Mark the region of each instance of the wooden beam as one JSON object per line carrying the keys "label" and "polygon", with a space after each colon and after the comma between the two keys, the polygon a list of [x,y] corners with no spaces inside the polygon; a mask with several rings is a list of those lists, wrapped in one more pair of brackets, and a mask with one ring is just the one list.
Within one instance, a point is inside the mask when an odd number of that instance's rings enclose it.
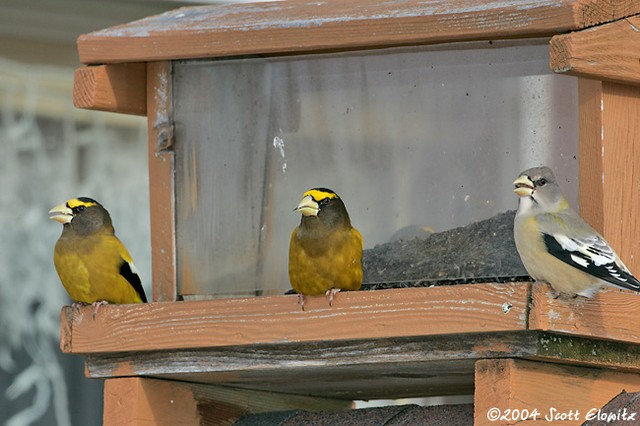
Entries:
{"label": "wooden beam", "polygon": [[640,85],[640,62],[638,56],[640,49],[640,15],[631,17],[590,29],[554,36],[550,43],[550,64],[554,72],[629,84]]}
{"label": "wooden beam", "polygon": [[292,394],[320,395],[348,399],[361,399],[426,395],[432,392],[436,395],[458,393],[465,388],[469,393],[472,388],[473,363],[478,359],[488,357],[492,358],[535,354],[538,346],[534,336],[512,333],[456,335],[313,343],[283,343],[264,345],[251,345],[200,350],[183,350],[89,355],[86,364],[87,377],[95,378],[124,377],[138,375],[228,386],[277,391]]}
{"label": "wooden beam", "polygon": [[106,352],[166,350],[221,347],[226,346],[268,343],[318,341],[326,342],[345,339],[371,339],[391,337],[430,335],[452,333],[484,332],[526,329],[526,324],[529,284],[475,284],[440,287],[350,292],[341,292],[330,307],[324,296],[308,298],[303,312],[298,304],[296,295],[230,299],[134,305],[109,305],[102,308],[94,321],[90,307],[64,314],[61,346],[65,352],[86,354]]}
{"label": "wooden beam", "polygon": [[533,330],[551,331],[575,335],[586,336],[632,343],[640,343],[640,322],[636,319],[640,318],[640,293],[624,290],[606,289],[600,292],[590,299],[580,297],[567,299],[562,297],[556,298],[551,289],[548,285],[534,284],[532,294],[532,305],[529,317],[529,327]]}
{"label": "wooden beam", "polygon": [[151,244],[153,288],[153,302],[175,301],[177,297],[177,290],[175,242],[175,157],[172,149],[173,137],[171,75],[171,64],[167,62],[152,62],[147,65],[147,108],[149,112],[148,119],[148,157],[150,202]]}
{"label": "wooden beam", "polygon": [[274,2],[187,7],[130,23],[80,36],[77,43],[81,62],[88,64],[214,57],[244,55],[355,49],[502,38],[517,38],[548,36],[607,22],[640,13],[640,3],[628,0],[599,1],[589,0],[524,0],[520,1],[452,0],[381,2],[376,0],[330,1],[320,2]]}
{"label": "wooden beam", "polygon": [[468,394],[473,390],[474,361],[487,358],[517,358],[601,368],[640,372],[640,345],[596,340],[535,331],[512,331],[506,332],[455,334],[378,339],[266,344],[202,349],[89,354],[86,359],[86,375],[92,378],[143,376],[303,395],[348,399],[369,399]]}
{"label": "wooden beam", "polygon": [[626,343],[588,338],[576,337],[556,332],[538,332],[530,331],[535,337],[534,347],[530,348],[520,356],[514,356],[510,357],[554,363],[629,371],[640,374],[640,346],[637,342],[631,343]]}
{"label": "wooden beam", "polygon": [[74,74],[73,103],[78,108],[136,115],[146,115],[147,108],[146,99],[146,65],[141,63],[120,64],[93,66],[76,69]]}
{"label": "wooden beam", "polygon": [[640,88],[608,82],[601,82],[590,80],[581,80],[579,86],[580,144],[579,148],[580,162],[580,214],[605,237],[633,273],[640,276],[640,239],[632,237],[640,234],[640,186],[640,175],[636,166],[640,163],[640,123],[637,118],[640,114]]}
{"label": "wooden beam", "polygon": [[352,401],[321,398],[228,388],[173,381],[144,378],[117,378],[106,380],[104,390],[104,407],[103,422],[104,426],[132,424],[173,425],[232,425],[242,414],[295,409],[303,409],[311,411],[344,409],[351,407]]}
{"label": "wooden beam", "polygon": [[612,398],[623,390],[631,392],[640,390],[640,374],[619,372],[581,367],[565,366],[510,359],[491,360],[485,359],[477,362],[475,372],[474,425],[513,424],[524,425],[549,423],[560,425],[569,425],[581,424]]}

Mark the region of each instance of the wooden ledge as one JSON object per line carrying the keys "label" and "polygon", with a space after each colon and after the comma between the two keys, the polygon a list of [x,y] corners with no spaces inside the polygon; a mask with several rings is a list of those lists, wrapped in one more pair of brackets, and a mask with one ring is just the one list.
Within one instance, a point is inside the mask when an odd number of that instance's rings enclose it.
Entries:
{"label": "wooden ledge", "polygon": [[102,307],[94,320],[91,307],[86,307],[75,313],[71,308],[63,309],[61,347],[64,352],[84,354],[126,351],[148,351],[206,348],[255,344],[370,339],[407,336],[525,330],[530,288],[528,284],[486,284],[339,293],[330,307],[325,297],[308,297],[303,312],[297,302],[297,295],[236,299],[224,299],[201,301],[153,303],[141,305],[111,305]]}
{"label": "wooden ledge", "polygon": [[640,293],[609,289],[601,291],[593,299],[575,298],[555,298],[547,285],[525,283],[479,284],[339,293],[330,307],[325,297],[308,297],[305,312],[300,309],[295,295],[182,302],[167,302],[138,305],[111,305],[102,307],[94,320],[90,306],[76,312],[68,307],[62,310],[61,349],[67,353],[86,354],[131,351],[183,350],[245,345],[334,341],[510,331],[537,330],[584,337],[640,344],[640,324],[635,319],[640,317]]}
{"label": "wooden ledge", "polygon": [[85,355],[87,376],[97,378],[143,376],[303,395],[350,399],[402,397],[472,393],[475,363],[480,359],[514,358],[640,372],[640,346],[639,335],[640,294],[610,290],[601,292],[592,300],[555,298],[547,286],[528,283],[491,284],[450,286],[339,293],[331,308],[324,297],[308,298],[305,311],[301,310],[294,295],[253,298],[104,306],[93,320],[91,306],[75,311],[67,307],[63,309],[61,345],[64,352]]}
{"label": "wooden ledge", "polygon": [[513,2],[478,0],[453,0],[382,2],[375,0],[330,0],[322,2],[276,2],[187,7],[130,23],[80,36],[77,42],[81,63],[97,64],[230,56],[368,48],[502,38],[550,36],[623,18],[640,12],[640,3],[628,0],[603,1],[585,0],[525,0]]}
{"label": "wooden ledge", "polygon": [[532,307],[529,317],[529,328],[533,330],[553,331],[564,334],[640,344],[640,293],[624,290],[606,289],[597,294],[593,299],[578,298],[555,298],[550,288],[545,285],[533,285],[532,302]]}

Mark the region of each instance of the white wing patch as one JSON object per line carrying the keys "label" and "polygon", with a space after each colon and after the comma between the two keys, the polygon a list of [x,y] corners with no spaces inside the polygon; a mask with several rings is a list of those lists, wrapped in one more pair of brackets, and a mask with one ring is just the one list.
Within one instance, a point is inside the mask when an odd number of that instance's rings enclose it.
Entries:
{"label": "white wing patch", "polygon": [[574,262],[580,265],[585,268],[587,268],[589,264],[589,262],[585,259],[574,254],[571,254],[570,256],[573,262]]}
{"label": "white wing patch", "polygon": [[[555,235],[554,237],[564,250],[571,252],[578,252],[586,257],[596,266],[601,266],[610,264],[616,262],[616,257],[610,246],[598,236],[592,236],[579,240],[563,235]],[[583,263],[586,261],[583,257],[578,262],[577,256],[571,255],[571,259],[582,266],[586,267],[589,266]]]}
{"label": "white wing patch", "polygon": [[568,236],[559,234],[561,235],[554,235],[552,236],[556,239],[563,249],[572,252],[576,251],[580,251],[580,247],[582,247],[573,239],[568,237]]}
{"label": "white wing patch", "polygon": [[628,280],[620,275],[615,268],[609,265],[605,265],[605,267],[611,276],[615,277],[618,280],[625,282],[629,281]]}

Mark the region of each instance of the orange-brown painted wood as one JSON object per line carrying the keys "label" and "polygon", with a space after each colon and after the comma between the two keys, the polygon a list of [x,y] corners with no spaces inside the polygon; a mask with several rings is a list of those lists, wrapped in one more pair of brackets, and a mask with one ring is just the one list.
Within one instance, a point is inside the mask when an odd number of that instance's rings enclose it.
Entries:
{"label": "orange-brown painted wood", "polygon": [[532,306],[529,315],[529,328],[533,330],[551,331],[581,336],[588,336],[600,339],[605,339],[640,344],[640,322],[636,319],[640,318],[640,293],[626,290],[606,289],[600,292],[590,299],[580,297],[574,298],[555,297],[549,285],[533,284],[532,289]]}
{"label": "orange-brown painted wood", "polygon": [[297,295],[236,299],[225,299],[171,303],[155,303],[139,305],[111,305],[103,307],[94,320],[90,307],[76,311],[69,308],[62,315],[62,328],[61,347],[64,352],[89,354],[94,353],[130,351],[150,351],[203,348],[270,343],[322,341],[326,342],[347,339],[372,339],[390,337],[432,335],[438,334],[525,330],[529,288],[529,284],[478,284],[441,287],[351,292],[339,292],[331,307],[324,296],[308,298],[303,312],[297,304]]}
{"label": "orange-brown painted wood", "polygon": [[550,43],[550,65],[554,72],[599,79],[629,84],[640,85],[640,63],[637,53],[640,49],[640,16],[632,16],[620,20],[590,29],[554,36]]}
{"label": "orange-brown painted wood", "polygon": [[371,339],[274,343],[197,349],[87,354],[85,375],[92,378],[143,376],[281,393],[345,399],[393,399],[407,397],[454,395],[467,395],[473,392],[474,363],[481,359],[514,358],[619,370],[640,373],[640,349],[638,345],[594,340],[551,333],[527,330]]}
{"label": "orange-brown painted wood", "polygon": [[640,221],[640,173],[638,167],[640,163],[640,105],[640,87],[634,87],[613,83],[603,82],[602,115],[604,134],[602,139],[603,157],[603,178],[604,234],[633,273],[640,276]]}
{"label": "orange-brown painted wood", "polygon": [[203,417],[199,409],[199,403],[204,401],[199,392],[203,387],[199,386],[177,385],[170,382],[155,379],[133,378],[118,378],[105,381],[104,392],[103,425],[114,426],[138,424],[161,425],[176,425],[181,424],[200,425]]}
{"label": "orange-brown painted wood", "polygon": [[104,401],[103,424],[107,426],[114,426],[140,424],[161,425],[232,425],[242,414],[295,409],[317,410],[326,409],[342,409],[351,407],[351,401],[280,394],[272,392],[266,392],[209,386],[183,382],[145,378],[117,378],[105,380]]}
{"label": "orange-brown painted wood", "polygon": [[75,107],[80,108],[138,115],[146,115],[147,108],[146,97],[146,63],[127,63],[86,67],[77,69],[74,74],[73,101]]}
{"label": "orange-brown painted wood", "polygon": [[601,107],[603,102],[602,81],[583,78],[578,78],[578,89],[579,143],[579,195],[580,215],[593,227],[602,234],[604,230],[603,179],[602,141],[603,125],[603,116]]}
{"label": "orange-brown painted wood", "polygon": [[552,2],[541,0],[507,1],[465,0],[452,0],[380,2],[376,0],[330,1],[320,2],[297,1],[188,7],[80,36],[77,42],[81,63],[92,64],[230,56],[239,55],[338,50],[499,38],[548,36],[607,22],[640,13],[640,4],[630,0],[595,1],[591,0],[563,0]]}
{"label": "orange-brown painted wood", "polygon": [[640,276],[640,227],[640,174],[637,169],[640,161],[640,88],[621,84],[581,79],[579,87],[580,144],[579,148],[580,162],[580,210],[583,217],[605,237],[633,273]]}
{"label": "orange-brown painted wood", "polygon": [[[628,337],[608,315],[627,325],[634,322],[635,298],[631,305],[622,296],[638,297],[607,290],[577,316],[571,303],[591,303],[580,300],[555,301],[545,285],[513,283],[351,292],[339,293],[331,308],[324,296],[309,298],[306,312],[300,311],[295,295],[239,299],[104,306],[94,320],[91,308],[63,309],[61,345],[64,352],[86,355],[86,376],[96,378],[143,376],[327,398],[358,399],[412,397],[430,395],[467,394],[473,389],[473,367],[477,360],[491,358],[514,358],[640,372],[640,347],[639,342],[614,340]],[[605,318],[605,324],[599,330],[583,326],[576,329],[567,328],[563,320],[589,324]]]}
{"label": "orange-brown painted wood", "polygon": [[[516,424],[520,425],[539,424],[570,425],[580,425],[586,420],[588,413],[592,415],[612,398],[623,390],[632,392],[640,390],[640,374],[619,372],[609,370],[570,366],[510,359],[485,359],[476,362],[475,378],[474,409],[475,425]],[[522,422],[520,417],[523,412],[530,415],[535,409],[538,414],[536,422],[532,416]],[[504,418],[492,418],[495,414],[505,415]]]}
{"label": "orange-brown painted wood", "polygon": [[167,62],[152,62],[147,65],[147,95],[146,99],[148,115],[148,154],[150,205],[152,271],[153,283],[153,301],[174,301],[177,297],[176,268],[175,253],[175,203],[174,174],[175,162],[172,148],[173,138],[173,132],[171,96],[171,64]]}
{"label": "orange-brown painted wood", "polygon": [[[202,349],[92,354],[86,358],[86,376],[94,378],[143,376],[302,395],[309,395],[345,399],[376,399],[457,394],[471,394],[473,387],[473,367],[476,360],[486,358],[515,357],[520,358],[540,354],[537,333],[519,332],[498,332],[405,337],[378,339],[279,343]],[[560,352],[552,348],[544,351],[548,359],[553,359]],[[599,361],[586,360],[586,365],[600,365]],[[640,360],[640,355],[633,359]]]}

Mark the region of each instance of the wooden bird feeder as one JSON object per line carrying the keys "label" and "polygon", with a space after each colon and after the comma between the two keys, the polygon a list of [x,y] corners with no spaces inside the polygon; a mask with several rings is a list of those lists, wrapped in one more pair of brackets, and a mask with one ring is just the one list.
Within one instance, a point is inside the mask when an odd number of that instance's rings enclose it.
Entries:
{"label": "wooden bird feeder", "polygon": [[85,357],[87,377],[105,379],[104,424],[230,424],[244,413],[297,409],[316,411],[352,407],[352,400],[474,394],[475,424],[533,424],[536,409],[539,422],[553,409],[560,413],[581,411],[581,418],[565,416],[558,424],[582,424],[586,411],[602,406],[623,390],[640,392],[640,294],[607,289],[592,299],[555,299],[546,285],[527,283],[492,283],[340,293],[331,308],[322,297],[309,299],[304,312],[287,291],[286,260],[289,234],[299,219],[292,211],[304,190],[336,182],[355,223],[372,245],[382,242],[400,225],[433,221],[440,228],[516,206],[510,183],[530,156],[555,159],[560,175],[578,177],[580,214],[606,237],[634,273],[640,274],[640,132],[640,3],[632,1],[567,0],[386,2],[329,0],[322,2],[297,1],[188,7],[78,37],[81,67],[75,73],[74,104],[82,108],[148,116],[153,286],[153,304],[103,307],[95,320],[88,310],[62,312],[61,349]]}

